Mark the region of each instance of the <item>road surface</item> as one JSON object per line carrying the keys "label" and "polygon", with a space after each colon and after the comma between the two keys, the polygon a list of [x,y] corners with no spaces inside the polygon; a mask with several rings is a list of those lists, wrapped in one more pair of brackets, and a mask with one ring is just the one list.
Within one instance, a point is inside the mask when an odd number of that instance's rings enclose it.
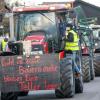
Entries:
{"label": "road surface", "polygon": [[[100,77],[96,77],[98,78],[95,78],[95,80],[90,82],[91,83],[85,83],[84,86],[84,92],[81,94],[76,94],[74,98],[68,99],[69,98],[65,99],[67,98],[63,99],[58,99],[61,100],[100,100]],[[59,100],[55,97],[54,92],[55,91],[39,91],[37,92],[30,92],[28,96],[26,97],[19,97],[19,99],[17,100]]]}

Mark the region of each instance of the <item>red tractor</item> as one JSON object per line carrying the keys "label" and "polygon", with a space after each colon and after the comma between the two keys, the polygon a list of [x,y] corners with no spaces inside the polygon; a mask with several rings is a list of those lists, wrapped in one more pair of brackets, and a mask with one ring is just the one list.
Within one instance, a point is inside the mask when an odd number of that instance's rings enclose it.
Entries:
{"label": "red tractor", "polygon": [[[63,32],[61,32],[61,28],[64,31],[67,15],[69,15],[69,12],[73,12],[72,11],[71,5],[70,7],[68,2],[68,5],[62,4],[42,5],[40,5],[32,7],[16,7],[13,9],[14,19],[15,32],[14,35],[16,39],[17,40],[13,42],[9,42],[9,47],[11,51],[12,57],[15,55],[17,56],[21,55],[25,56],[25,51],[24,49],[28,49],[30,46],[30,55],[34,56],[35,55],[39,55],[38,58],[42,55],[49,54],[48,59],[50,55],[55,54],[57,55],[60,54],[60,58],[63,58],[57,62],[60,64],[60,69],[57,73],[61,74],[60,75],[59,77],[57,76],[56,72],[54,76],[58,77],[60,79],[59,86],[58,88],[57,85],[48,85],[46,89],[54,89],[55,90],[55,94],[56,96],[61,98],[68,97],[73,97],[75,93],[82,93],[83,91],[83,86],[82,75],[77,74],[74,70],[74,67],[72,58],[73,58],[72,54],[67,54],[67,56],[66,57],[62,56],[63,54],[63,49],[61,49],[62,43]],[[7,93],[2,92],[1,96],[2,100],[17,100],[18,94],[21,92],[21,93],[24,91],[30,91],[30,89],[22,89],[22,91],[8,91]],[[38,73],[42,71],[43,72],[47,71],[49,75],[50,73],[50,71],[55,71],[56,69],[56,67],[52,67],[50,68],[44,67],[45,69],[44,70],[40,68],[35,70],[35,68],[31,68],[29,67],[26,69],[20,66],[19,68],[20,70],[23,74],[29,72],[30,74],[33,70],[35,74],[36,72],[39,72]],[[31,44],[25,45],[26,47],[24,48],[24,44],[22,44],[26,41],[30,41]],[[81,61],[78,61],[79,66],[81,72]],[[39,90],[41,89],[38,85],[37,87],[36,85],[35,90]],[[46,58],[43,62],[43,63],[45,67],[46,60]],[[5,54],[4,54],[1,54],[1,56],[9,56]],[[60,20],[62,24],[60,25],[63,27],[59,27],[60,22]],[[38,78],[39,77],[35,77],[34,80],[37,80]],[[30,60],[31,63],[34,63],[31,61],[34,61],[34,57],[33,60]],[[17,63],[21,63],[21,60]],[[18,59],[21,59],[20,56]],[[50,79],[53,77],[49,77]],[[20,77],[20,79],[18,78],[20,81],[21,79]],[[80,55],[77,56],[81,57]],[[45,75],[45,73],[42,74]],[[49,81],[52,82],[52,81],[53,80]],[[42,86],[44,85],[42,84],[41,84]],[[10,57],[10,52],[9,54]],[[45,88],[43,88],[44,89],[45,91]]]}
{"label": "red tractor", "polygon": [[48,43],[46,39],[46,35],[44,31],[36,31],[38,32],[34,31],[31,31],[30,34],[27,35],[24,39],[25,41],[30,40],[31,41],[32,49],[31,54],[34,54],[32,55],[37,54],[49,53],[48,48]]}

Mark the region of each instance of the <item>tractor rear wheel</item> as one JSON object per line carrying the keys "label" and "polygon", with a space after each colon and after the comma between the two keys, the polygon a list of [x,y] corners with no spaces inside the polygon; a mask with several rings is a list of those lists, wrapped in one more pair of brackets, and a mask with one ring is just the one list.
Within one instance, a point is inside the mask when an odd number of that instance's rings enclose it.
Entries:
{"label": "tractor rear wheel", "polygon": [[90,68],[89,57],[85,56],[83,56],[82,61],[82,67],[83,77],[83,81],[86,82],[90,82],[91,78]]}
{"label": "tractor rear wheel", "polygon": [[75,92],[75,79],[73,73],[72,63],[72,59],[70,55],[67,56],[67,57],[62,60],[61,59],[60,66],[60,72],[61,76],[60,74],[61,78],[60,76],[61,81],[61,85],[60,88],[55,90],[55,93],[56,97],[61,98],[67,98],[65,97],[69,98],[74,96]]}

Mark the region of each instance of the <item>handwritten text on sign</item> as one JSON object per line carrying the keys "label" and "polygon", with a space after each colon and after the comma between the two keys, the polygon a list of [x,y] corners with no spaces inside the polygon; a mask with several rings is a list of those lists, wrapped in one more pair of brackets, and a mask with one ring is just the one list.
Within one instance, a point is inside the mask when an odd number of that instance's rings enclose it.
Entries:
{"label": "handwritten text on sign", "polygon": [[54,89],[58,87],[60,83],[59,64],[59,60],[57,55],[51,54],[53,55],[47,54],[39,56],[32,56],[28,57],[22,56],[11,56],[5,57],[1,56],[0,59],[0,79],[1,87],[1,91],[5,92],[16,91],[20,91],[37,90],[45,90]]}

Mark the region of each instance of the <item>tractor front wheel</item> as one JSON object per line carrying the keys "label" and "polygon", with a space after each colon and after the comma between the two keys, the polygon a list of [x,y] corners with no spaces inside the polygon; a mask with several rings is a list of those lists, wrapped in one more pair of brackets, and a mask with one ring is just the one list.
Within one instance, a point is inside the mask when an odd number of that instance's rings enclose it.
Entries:
{"label": "tractor front wheel", "polygon": [[60,65],[60,72],[61,76],[60,74],[61,78],[60,76],[61,81],[61,85],[60,88],[55,90],[55,93],[56,97],[61,98],[67,98],[65,97],[69,98],[74,96],[75,92],[75,79],[73,74],[72,63],[72,59],[70,54],[70,56],[68,55],[67,57],[61,60]]}

